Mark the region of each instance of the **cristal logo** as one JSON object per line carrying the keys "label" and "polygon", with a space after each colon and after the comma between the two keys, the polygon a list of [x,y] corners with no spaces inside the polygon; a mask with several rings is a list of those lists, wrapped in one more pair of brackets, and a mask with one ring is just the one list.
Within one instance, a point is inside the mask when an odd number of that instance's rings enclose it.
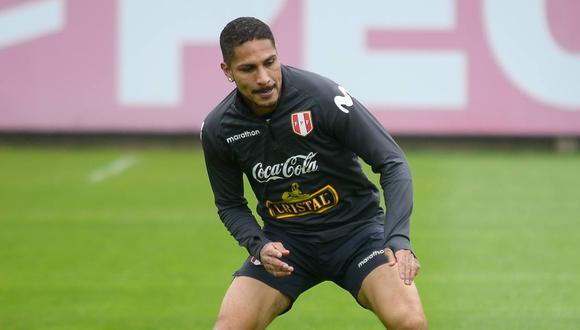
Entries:
{"label": "cristal logo", "polygon": [[253,167],[252,172],[254,179],[260,183],[264,183],[270,181],[283,179],[318,171],[318,167],[317,163],[314,159],[317,153],[311,152],[307,155],[296,155],[289,158],[284,162],[272,165],[263,165],[262,163],[258,163]]}

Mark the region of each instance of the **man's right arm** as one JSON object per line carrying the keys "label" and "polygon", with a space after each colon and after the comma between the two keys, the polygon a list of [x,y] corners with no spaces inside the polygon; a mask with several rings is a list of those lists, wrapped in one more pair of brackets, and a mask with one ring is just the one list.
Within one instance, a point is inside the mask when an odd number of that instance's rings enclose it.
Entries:
{"label": "man's right arm", "polygon": [[205,124],[202,130],[202,141],[207,173],[213,191],[215,203],[218,210],[219,217],[233,237],[237,240],[239,244],[247,249],[250,255],[260,259],[260,252],[264,246],[269,242],[247,205],[247,201],[244,197],[243,180],[243,175],[241,169],[237,166],[232,158],[224,141],[219,139],[217,135],[212,133],[217,131]]}

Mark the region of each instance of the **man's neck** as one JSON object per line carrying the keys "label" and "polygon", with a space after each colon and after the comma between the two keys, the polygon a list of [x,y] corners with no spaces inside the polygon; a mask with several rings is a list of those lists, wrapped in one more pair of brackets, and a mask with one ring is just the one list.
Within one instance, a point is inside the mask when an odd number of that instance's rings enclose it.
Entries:
{"label": "man's neck", "polygon": [[273,112],[275,111],[276,106],[272,106],[274,107],[249,107],[250,109],[256,116],[261,117],[270,117]]}
{"label": "man's neck", "polygon": [[268,107],[262,107],[257,105],[253,103],[247,99],[240,93],[238,95],[241,101],[250,112],[259,117],[270,117],[272,113],[276,110],[278,104]]}

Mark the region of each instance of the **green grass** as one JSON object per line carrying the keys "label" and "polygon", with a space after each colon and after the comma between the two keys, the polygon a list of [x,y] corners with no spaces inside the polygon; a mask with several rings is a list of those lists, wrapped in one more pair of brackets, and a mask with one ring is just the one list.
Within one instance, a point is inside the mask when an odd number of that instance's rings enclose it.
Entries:
{"label": "green grass", "polygon": [[[0,147],[0,329],[209,329],[233,273],[246,254],[225,231],[215,212],[200,150],[45,149]],[[580,156],[537,153],[466,152],[462,153],[410,151],[409,156],[415,179],[415,210],[412,223],[413,245],[424,266],[417,281],[432,329],[574,329],[580,324],[580,263],[577,256],[580,249]],[[274,321],[270,329],[381,329],[381,325],[372,314],[359,307],[349,295],[332,284],[324,283],[301,296],[291,312]],[[139,162],[122,173],[97,183],[88,181],[88,173],[128,154],[136,156]]]}

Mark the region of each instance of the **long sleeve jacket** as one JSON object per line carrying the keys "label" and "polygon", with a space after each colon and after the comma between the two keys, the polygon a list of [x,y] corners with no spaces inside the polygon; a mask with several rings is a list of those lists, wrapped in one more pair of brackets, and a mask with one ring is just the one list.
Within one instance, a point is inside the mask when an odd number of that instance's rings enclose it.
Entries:
{"label": "long sleeve jacket", "polygon": [[[282,92],[276,109],[268,119],[256,116],[248,108],[237,90],[232,91],[206,118],[202,127],[202,142],[208,175],[220,218],[233,237],[255,257],[259,259],[261,248],[270,241],[264,233],[265,228],[278,229],[314,242],[322,242],[349,234],[355,227],[369,221],[384,221],[385,233],[385,246],[395,250],[410,249],[409,223],[413,202],[411,173],[403,152],[379,122],[370,114],[368,110],[342,87],[322,76],[287,66],[282,66]],[[387,206],[386,216],[380,206],[379,190],[368,179],[361,169],[359,158],[369,164],[375,173],[380,173],[380,182]],[[243,174],[247,178],[258,201],[257,214],[263,219],[264,229],[260,226],[248,207],[244,195]]]}

